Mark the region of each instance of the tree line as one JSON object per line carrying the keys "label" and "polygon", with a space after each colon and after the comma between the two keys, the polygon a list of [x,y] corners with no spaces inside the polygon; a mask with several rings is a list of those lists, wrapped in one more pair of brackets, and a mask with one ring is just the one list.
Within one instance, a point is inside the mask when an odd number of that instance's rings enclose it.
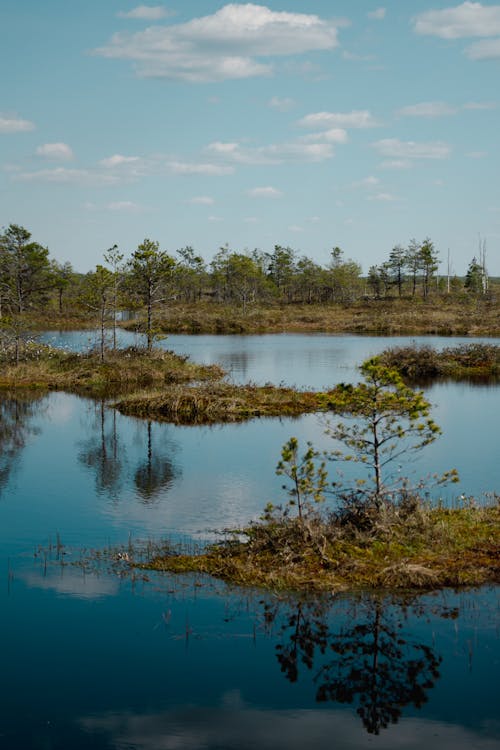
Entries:
{"label": "tree line", "polygon": [[61,263],[51,257],[48,249],[32,239],[31,233],[22,226],[11,224],[0,233],[0,317],[20,316],[29,311],[58,310],[62,315],[78,311],[92,311],[102,322],[120,307],[145,307],[149,331],[153,329],[154,309],[169,302],[197,303],[203,301],[240,306],[244,310],[252,304],[349,304],[361,299],[396,297],[409,297],[461,293],[488,295],[488,280],[485,243],[480,244],[480,256],[472,259],[464,277],[451,275],[449,259],[447,274],[439,274],[440,257],[430,238],[421,241],[411,240],[407,247],[395,245],[382,265],[371,266],[365,276],[359,263],[346,257],[341,247],[334,247],[326,264],[322,265],[288,247],[275,245],[272,251],[236,252],[225,246],[220,248],[209,264],[192,247],[187,246],[170,255],[155,241],[146,238],[128,258],[115,245],[103,253],[103,262],[85,274],[76,273],[70,263]]}

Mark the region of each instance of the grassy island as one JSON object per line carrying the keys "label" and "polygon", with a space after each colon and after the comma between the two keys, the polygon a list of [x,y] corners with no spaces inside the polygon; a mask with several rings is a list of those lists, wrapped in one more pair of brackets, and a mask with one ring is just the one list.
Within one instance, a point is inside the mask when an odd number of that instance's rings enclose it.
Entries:
{"label": "grassy island", "polygon": [[500,346],[492,344],[478,343],[468,343],[438,351],[430,346],[404,346],[390,348],[381,353],[380,358],[381,363],[390,368],[395,368],[405,378],[413,381],[439,379],[468,380],[480,382],[494,382],[500,379]]}
{"label": "grassy island", "polygon": [[289,417],[296,417],[306,413],[325,411],[329,408],[328,393],[305,391],[269,385],[259,386],[252,384],[236,385],[225,382],[209,382],[194,385],[182,384],[169,386],[156,393],[147,392],[126,396],[113,405],[123,414],[179,424],[211,424],[225,422],[239,422],[255,418],[284,416]]}
{"label": "grassy island", "polygon": [[[398,371],[387,367],[377,356],[361,366],[362,381],[356,385],[340,384],[326,394],[318,394],[325,407],[342,416],[326,423],[326,434],[335,440],[334,450],[318,452],[310,442],[301,456],[298,439],[293,437],[283,446],[276,473],[285,478],[284,489],[288,498],[284,506],[268,505],[261,520],[236,531],[197,554],[186,554],[167,548],[145,561],[130,562],[142,568],[159,571],[208,574],[235,584],[276,589],[315,591],[332,591],[362,589],[390,589],[423,590],[500,582],[500,497],[495,495],[489,503],[479,504],[464,497],[454,508],[423,500],[423,494],[429,487],[459,481],[455,468],[410,487],[408,479],[392,477],[391,465],[403,455],[418,451],[434,442],[441,431],[430,416],[430,405],[421,392],[406,385]],[[350,485],[329,481],[326,466],[328,460],[363,464],[364,473]],[[326,500],[326,493],[334,498],[333,510],[322,512],[317,507]]]}
{"label": "grassy island", "polygon": [[[157,392],[147,391],[126,396],[114,405],[123,414],[179,424],[207,424],[243,421],[254,418],[282,416],[293,417],[308,413],[335,410],[338,405],[338,386],[327,392],[304,391],[271,385],[259,386],[251,384],[237,385],[221,382],[208,381],[194,386],[187,384],[172,385]],[[411,346],[390,348],[380,354],[378,360],[382,366],[395,370],[409,382],[429,381],[440,379],[468,380],[478,382],[496,382],[500,377],[500,347],[492,344],[464,344],[438,351],[429,346]]]}
{"label": "grassy island", "polygon": [[[0,350],[0,388],[62,390],[92,397],[120,398],[112,405],[125,415],[187,425],[236,422],[265,417],[296,417],[308,413],[330,411],[340,413],[349,408],[344,396],[349,395],[342,383],[327,391],[317,392],[267,384],[260,386],[253,384],[235,385],[222,380],[225,372],[217,365],[200,365],[190,362],[188,358],[169,351],[136,347],[94,350],[80,353],[55,348],[35,342],[23,342],[18,352],[9,347]],[[410,384],[442,378],[465,379],[481,382],[496,382],[500,376],[500,347],[492,344],[466,344],[439,352],[429,346],[396,347],[385,350],[377,359],[381,365],[396,372]]]}
{"label": "grassy island", "polygon": [[107,351],[105,359],[96,351],[74,353],[36,343],[30,343],[23,347],[22,355],[18,362],[13,361],[11,353],[4,354],[0,376],[0,388],[17,389],[22,388],[54,390],[63,390],[88,396],[100,397],[116,395],[129,391],[144,388],[166,387],[170,384],[221,378],[224,374],[222,369],[216,365],[209,366],[193,364],[187,358],[168,351],[152,350],[132,347]]}
{"label": "grassy island", "polygon": [[312,513],[307,519],[271,518],[251,525],[200,554],[190,555],[165,552],[140,565],[141,568],[160,571],[205,573],[238,585],[263,587],[276,590],[337,591],[367,589],[431,590],[446,587],[472,586],[500,582],[500,502],[482,508],[471,502],[459,508],[430,507],[420,500],[414,498],[397,507],[387,505],[375,513],[338,512],[323,517]]}

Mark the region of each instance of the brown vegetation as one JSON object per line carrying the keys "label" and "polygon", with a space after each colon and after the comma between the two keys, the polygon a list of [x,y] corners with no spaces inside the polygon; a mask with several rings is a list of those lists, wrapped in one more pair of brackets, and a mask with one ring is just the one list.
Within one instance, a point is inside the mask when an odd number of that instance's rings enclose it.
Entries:
{"label": "brown vegetation", "polygon": [[186,358],[169,351],[158,351],[148,352],[144,349],[132,347],[107,352],[105,361],[101,362],[99,352],[73,353],[32,342],[24,348],[18,365],[4,351],[0,379],[0,388],[37,388],[68,391],[91,396],[110,396],[140,388],[152,388],[190,381],[221,378],[224,373],[218,365],[206,366],[193,364]]}
{"label": "brown vegetation", "polygon": [[193,555],[164,553],[139,566],[149,569],[174,572],[194,571],[208,574],[239,585],[291,590],[326,591],[377,589],[433,590],[438,588],[500,583],[500,504],[497,497],[496,502],[488,507],[480,507],[471,502],[460,508],[448,509],[443,507],[431,508],[417,499],[407,500],[398,506],[385,506],[367,516],[361,513],[339,512],[323,518],[314,513],[305,519],[276,518],[253,524],[220,543],[209,547],[205,552]]}
{"label": "brown vegetation", "polygon": [[[453,298],[364,300],[349,304],[281,305],[249,305],[246,310],[234,305],[212,303],[180,304],[175,303],[164,307],[157,324],[165,333],[208,334],[247,334],[292,332],[303,333],[312,332],[393,335],[500,336],[500,307],[497,302],[464,296],[460,299]],[[141,321],[131,321],[124,326],[130,330],[141,330]]]}
{"label": "brown vegetation", "polygon": [[238,422],[259,417],[287,416],[292,417],[306,413],[322,411],[328,409],[328,399],[326,394],[278,387],[272,385],[258,386],[253,384],[237,385],[221,382],[209,382],[195,385],[176,385],[167,387],[156,393],[131,394],[113,405],[123,414],[179,424],[210,424],[220,422]]}
{"label": "brown vegetation", "polygon": [[438,351],[430,346],[410,346],[392,347],[382,352],[379,356],[379,360],[384,366],[397,369],[402,376],[413,381],[424,379],[444,378],[490,381],[500,379],[500,346],[491,344],[477,343],[471,343],[448,348]]}

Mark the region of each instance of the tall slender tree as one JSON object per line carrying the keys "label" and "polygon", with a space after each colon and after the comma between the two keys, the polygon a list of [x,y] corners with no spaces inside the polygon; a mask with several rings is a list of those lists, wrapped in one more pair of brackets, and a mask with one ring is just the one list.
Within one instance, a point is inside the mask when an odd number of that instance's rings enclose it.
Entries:
{"label": "tall slender tree", "polygon": [[439,267],[438,254],[430,238],[426,238],[419,248],[418,255],[419,263],[422,274],[422,290],[424,298],[427,298],[429,294],[431,281],[435,275]]}
{"label": "tall slender tree", "polygon": [[105,360],[106,340],[106,328],[108,319],[110,318],[113,310],[113,300],[114,276],[113,272],[101,265],[97,265],[95,271],[87,273],[81,288],[80,297],[81,301],[92,311],[96,314],[99,322],[100,336],[99,350],[101,363]]}
{"label": "tall slender tree", "polygon": [[416,295],[417,280],[420,268],[420,255],[419,257],[420,248],[419,244],[415,239],[411,239],[405,254],[405,265],[411,276],[411,285],[412,296]]}
{"label": "tall slender tree", "polygon": [[132,255],[128,263],[130,290],[146,308],[146,333],[148,350],[152,349],[154,339],[157,334],[154,316],[159,304],[166,301],[167,293],[167,282],[171,277],[175,263],[174,259],[165,252],[159,249],[159,243],[146,238]]}
{"label": "tall slender tree", "polygon": [[393,247],[388,259],[387,266],[392,282],[397,288],[399,297],[402,296],[403,285],[404,281],[404,270],[406,263],[406,252],[402,245],[397,245]]}
{"label": "tall slender tree", "polygon": [[113,346],[113,350],[116,350],[117,338],[117,328],[116,323],[118,308],[119,292],[123,279],[123,254],[119,252],[117,244],[115,244],[104,253],[104,258],[107,264],[111,267],[111,271],[113,275],[113,281],[111,301],[112,328],[113,334],[112,340]]}

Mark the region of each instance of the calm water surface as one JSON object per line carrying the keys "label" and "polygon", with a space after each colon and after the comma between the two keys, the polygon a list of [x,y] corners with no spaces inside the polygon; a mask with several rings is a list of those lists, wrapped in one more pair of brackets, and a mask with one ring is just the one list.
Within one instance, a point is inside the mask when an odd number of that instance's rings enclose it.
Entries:
{"label": "calm water surface", "polygon": [[[500,591],[494,588],[455,594],[449,592],[405,602],[369,597],[336,597],[311,601],[230,590],[203,579],[164,577],[147,582],[109,576],[104,567],[94,574],[60,561],[78,558],[80,549],[167,535],[187,541],[209,537],[212,529],[235,526],[257,516],[266,502],[280,497],[281,480],[274,473],[281,444],[293,434],[327,447],[323,424],[313,414],[298,420],[271,420],[209,428],[184,428],[132,420],[113,413],[103,404],[60,393],[40,398],[4,398],[0,413],[0,564],[4,579],[0,600],[1,665],[0,748],[112,748],[145,750],[179,748],[319,748],[336,747],[500,748],[500,721],[497,688],[500,653],[499,623]],[[318,387],[356,378],[356,366],[369,355],[395,343],[394,339],[316,336],[200,337],[171,336],[163,345],[203,362],[220,361],[235,381],[282,382]],[[413,466],[418,476],[458,466],[463,481],[455,492],[470,494],[498,488],[498,389],[441,384],[427,391],[444,434]],[[80,348],[92,341],[88,333],[58,335],[57,344]],[[457,339],[432,339],[434,345],[453,345]]]}

